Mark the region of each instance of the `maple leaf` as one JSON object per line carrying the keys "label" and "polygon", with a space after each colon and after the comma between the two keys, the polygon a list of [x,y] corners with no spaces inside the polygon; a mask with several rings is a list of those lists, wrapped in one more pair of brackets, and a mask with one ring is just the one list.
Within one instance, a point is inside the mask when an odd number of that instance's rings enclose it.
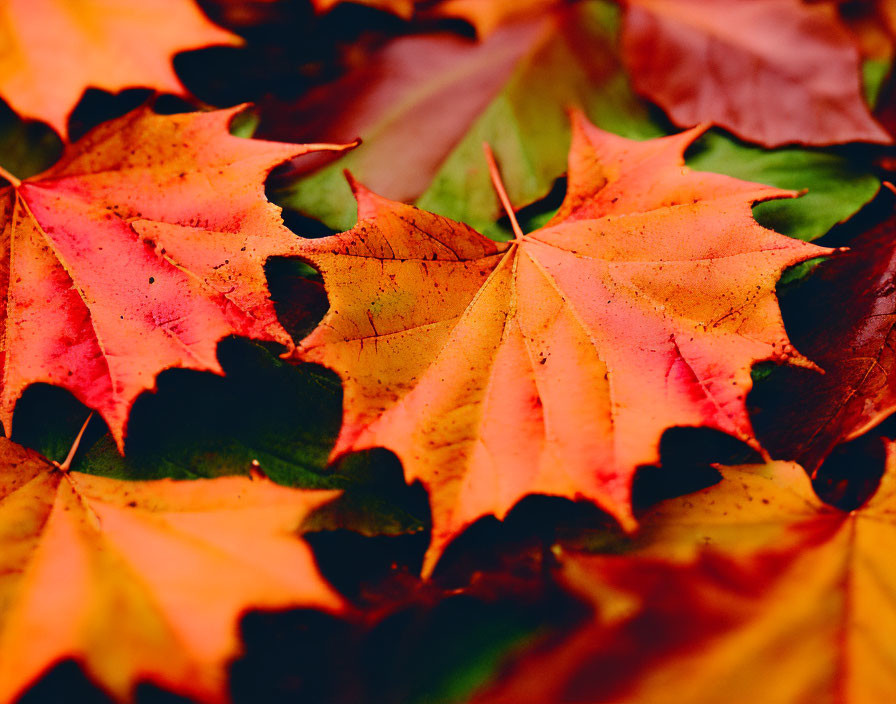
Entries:
{"label": "maple leaf", "polygon": [[624,56],[637,91],[660,105],[675,123],[685,127],[707,120],[724,127],[741,137],[771,147],[789,143],[821,145],[857,141],[889,143],[892,139],[872,118],[860,92],[859,54],[847,31],[828,9],[794,0],[737,0],[713,4],[698,0],[628,0],[623,31]]}
{"label": "maple leaf", "polygon": [[203,702],[226,702],[226,664],[239,650],[237,618],[249,608],[315,607],[339,612],[344,603],[318,573],[309,547],[293,534],[308,513],[335,497],[338,492],[298,490],[279,486],[263,478],[230,477],[207,480],[130,482],[60,470],[36,453],[0,437],[0,538],[3,579],[0,591],[0,701],[10,702],[59,660],[74,658],[97,683],[122,702],[132,700],[135,684],[146,680]]}
{"label": "maple leaf", "polygon": [[795,291],[788,303],[791,338],[798,347],[826,372],[823,376],[793,370],[772,376],[753,402],[764,409],[754,419],[757,433],[766,449],[776,457],[796,460],[812,474],[839,443],[858,437],[890,416],[896,409],[896,365],[894,319],[896,304],[893,269],[896,258],[896,216],[891,216],[853,241],[848,252],[819,266],[812,278]]}
{"label": "maple leaf", "polygon": [[130,408],[138,394],[154,388],[156,374],[173,366],[222,373],[215,353],[218,340],[229,335],[243,335],[292,347],[292,340],[278,322],[266,286],[263,265],[270,255],[291,253],[297,238],[282,225],[278,209],[264,198],[263,183],[269,171],[284,160],[318,149],[342,148],[329,145],[286,145],[236,138],[226,128],[237,109],[161,117],[144,108],[104,124],[67,149],[59,163],[43,173],[23,181],[4,173],[11,185],[0,189],[0,227],[3,256],[0,260],[0,288],[3,292],[2,383],[0,390],[0,420],[9,434],[15,403],[27,385],[40,382],[62,386],[103,416],[121,449]]}
{"label": "maple leaf", "polygon": [[[449,34],[402,37],[368,59],[361,68],[330,84],[319,87],[294,104],[270,103],[261,107],[260,137],[303,141],[302,135],[328,141],[336,135],[360,136],[363,141],[352,158],[333,163],[312,176],[314,182],[278,188],[278,202],[321,219],[334,228],[347,229],[354,223],[355,201],[342,173],[346,169],[395,200],[413,200],[423,192],[445,157],[493,97],[540,27],[527,24],[502,29],[482,44]],[[326,157],[312,157],[297,165],[303,172],[313,170]],[[452,110],[444,110],[446,100],[451,100]],[[396,159],[404,165],[402,169],[393,168]]]}
{"label": "maple leaf", "polygon": [[[360,135],[364,144],[348,154],[324,161],[324,154],[302,159],[297,169],[271,183],[276,203],[322,221],[336,231],[353,227],[357,204],[342,174],[346,168],[370,189],[390,199],[416,203],[419,207],[464,222],[490,236],[508,236],[494,221],[502,214],[481,149],[483,141],[492,144],[503,168],[508,193],[514,206],[525,206],[546,196],[565,169],[571,134],[565,107],[578,104],[599,127],[624,136],[640,139],[665,135],[665,126],[651,120],[645,106],[631,90],[616,47],[620,13],[613,4],[591,0],[559,8],[536,19],[506,25],[478,44],[446,33],[397,38],[338,80],[318,87],[299,101],[268,101],[262,108],[261,135],[291,141],[348,141]],[[871,200],[879,184],[868,168],[837,154],[794,148],[772,152],[741,144],[731,137],[711,132],[687,153],[695,169],[718,172],[786,189],[809,190],[808,197],[760,204],[756,216],[773,213],[768,222],[778,230],[807,240],[820,236]]]}
{"label": "maple leaf", "polygon": [[85,90],[94,87],[116,92],[129,87],[150,87],[160,91],[184,95],[185,91],[171,65],[171,59],[176,52],[214,45],[235,45],[243,42],[239,37],[209,22],[193,0],[121,0],[111,4],[103,0],[78,0],[61,4],[53,0],[6,0],[0,20],[0,95],[20,115],[48,122],[60,135],[67,135],[67,119]]}
{"label": "maple leaf", "polygon": [[674,425],[706,425],[755,443],[744,405],[752,363],[765,358],[807,364],[789,345],[773,289],[782,269],[829,251],[764,230],[751,218],[752,203],[795,194],[714,174],[693,173],[683,166],[683,152],[701,130],[641,143],[603,132],[576,116],[566,201],[550,225],[508,243],[496,244],[464,225],[377,196],[355,183],[360,222],[348,233],[307,242],[302,255],[321,271],[332,307],[320,326],[298,346],[299,357],[333,368],[343,379],[345,391],[343,427],[333,455],[378,445],[393,450],[402,461],[407,481],[419,480],[429,489],[434,531],[423,572],[428,573],[451,538],[483,515],[503,516],[523,495],[538,493],[591,499],[631,528],[630,485],[636,466],[657,462],[660,434]]}
{"label": "maple leaf", "polygon": [[[600,2],[582,2],[530,19],[505,25],[478,44],[446,33],[400,38],[385,46],[356,71],[321,87],[293,105],[274,104],[262,110],[261,135],[278,139],[342,141],[337,135],[360,136],[364,143],[350,156],[277,189],[277,203],[315,217],[336,230],[353,226],[357,207],[341,173],[347,168],[370,188],[394,200],[410,201],[422,195],[421,207],[483,228],[501,215],[501,206],[493,191],[480,146],[484,140],[492,144],[503,165],[511,201],[520,207],[546,195],[565,168],[570,136],[566,107],[576,104],[605,129],[636,138],[660,136],[663,130],[649,120],[642,103],[625,87],[625,74],[611,46],[618,15],[614,6]],[[403,164],[402,170],[389,167],[396,158]],[[453,110],[443,109],[449,100]]]}
{"label": "maple leaf", "polygon": [[841,511],[819,501],[803,468],[782,461],[760,466],[721,467],[722,482],[703,491],[660,503],[641,518],[642,534],[632,545],[614,545],[620,556],[561,552],[563,582],[594,606],[594,617],[564,641],[521,659],[492,693],[475,700],[481,704],[562,702],[663,702],[670,690],[682,701],[697,704],[721,702],[885,702],[896,685],[896,656],[888,645],[896,623],[896,580],[890,551],[896,532],[896,445],[888,441],[885,473],[875,494],[857,510]]}

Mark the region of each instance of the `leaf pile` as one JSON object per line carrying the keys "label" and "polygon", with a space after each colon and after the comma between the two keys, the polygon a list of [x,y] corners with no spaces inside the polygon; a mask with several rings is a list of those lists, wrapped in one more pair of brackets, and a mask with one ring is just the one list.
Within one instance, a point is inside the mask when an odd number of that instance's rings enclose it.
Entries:
{"label": "leaf pile", "polygon": [[0,701],[323,701],[328,704],[639,702],[706,702],[887,701],[896,684],[896,579],[888,559],[895,541],[896,187],[892,186],[895,12],[886,0],[737,0],[724,3],[672,0],[131,0],[8,1],[0,14],[0,423]]}

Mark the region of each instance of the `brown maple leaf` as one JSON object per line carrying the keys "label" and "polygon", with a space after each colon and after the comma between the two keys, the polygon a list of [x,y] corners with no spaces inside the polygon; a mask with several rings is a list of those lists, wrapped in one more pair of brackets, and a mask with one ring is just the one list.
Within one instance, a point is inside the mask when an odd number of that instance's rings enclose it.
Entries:
{"label": "brown maple leaf", "polygon": [[68,117],[87,88],[100,88],[114,92],[130,87],[148,87],[180,95],[186,93],[171,65],[173,55],[181,51],[213,45],[234,45],[243,42],[239,37],[212,24],[202,13],[194,0],[117,0],[114,4],[103,0],[5,0],[0,17],[0,96],[20,115],[49,123],[61,135],[66,137]]}
{"label": "brown maple leaf", "polygon": [[892,139],[872,118],[861,94],[859,54],[848,31],[828,9],[794,0],[732,0],[717,3],[700,0],[627,0],[622,39],[623,53],[636,90],[660,105],[675,123],[685,127],[709,120],[748,140],[771,146],[793,143],[820,145],[857,141],[889,143]]}
{"label": "brown maple leaf", "polygon": [[484,515],[504,516],[523,495],[541,493],[593,500],[631,528],[630,485],[636,466],[657,462],[659,436],[672,425],[702,425],[720,429],[756,445],[744,405],[753,361],[769,359],[809,364],[790,347],[777,306],[774,286],[783,268],[829,251],[764,230],[752,219],[752,203],[795,194],[714,174],[690,173],[681,154],[702,130],[640,143],[603,132],[576,116],[569,170],[569,193],[559,213],[548,226],[503,245],[492,242],[462,224],[382,198],[355,184],[360,221],[351,231],[305,244],[303,255],[322,272],[332,308],[319,326],[297,349],[302,358],[334,368],[345,382],[344,424],[333,455],[380,445],[394,451],[402,461],[407,481],[421,480],[430,493],[434,532],[423,572],[430,572],[446,544],[465,527]]}
{"label": "brown maple leaf", "polygon": [[771,379],[753,401],[762,409],[754,418],[757,434],[773,457],[797,461],[813,475],[831,451],[840,443],[857,438],[896,412],[896,282],[893,275],[896,262],[896,215],[892,215],[882,223],[852,241],[849,252],[821,264],[810,279],[793,292],[787,306],[793,313],[788,319],[791,338],[799,348],[826,372],[823,376],[796,369],[783,371]]}
{"label": "brown maple leaf", "polygon": [[568,637],[530,653],[511,666],[493,691],[474,700],[479,704],[543,704],[547,702],[623,702],[635,704],[665,701],[672,690],[676,699],[691,704],[771,702],[884,702],[896,686],[896,655],[890,645],[896,622],[896,576],[891,555],[896,531],[896,445],[888,441],[885,474],[875,494],[855,511],[841,511],[819,501],[803,468],[791,463],[721,468],[722,481],[708,489],[660,503],[641,517],[642,535],[636,540],[612,544],[615,555],[560,551],[561,581],[593,606],[594,616]]}
{"label": "brown maple leaf", "polygon": [[263,266],[268,256],[291,253],[298,238],[283,226],[278,209],[265,199],[263,183],[270,169],[287,159],[318,149],[340,149],[331,145],[292,145],[241,139],[228,134],[227,127],[237,109],[161,117],[144,108],[101,126],[67,149],[60,162],[44,173],[22,181],[3,172],[12,185],[0,189],[0,289],[2,296],[0,419],[9,434],[15,403],[27,385],[40,382],[62,386],[103,416],[121,449],[129,410],[138,394],[154,388],[156,375],[166,368],[179,367],[223,373],[215,355],[218,340],[232,334],[293,345],[278,321],[268,295]]}
{"label": "brown maple leaf", "polygon": [[340,612],[344,603],[318,573],[310,548],[294,534],[307,514],[333,498],[337,492],[299,490],[279,486],[259,476],[191,480],[123,481],[61,470],[37,454],[0,437],[0,596],[0,702],[11,702],[53,665],[68,658],[76,660],[97,683],[120,701],[132,701],[137,682],[147,681],[202,702],[227,702],[226,664],[239,650],[237,618],[249,608],[313,607]]}

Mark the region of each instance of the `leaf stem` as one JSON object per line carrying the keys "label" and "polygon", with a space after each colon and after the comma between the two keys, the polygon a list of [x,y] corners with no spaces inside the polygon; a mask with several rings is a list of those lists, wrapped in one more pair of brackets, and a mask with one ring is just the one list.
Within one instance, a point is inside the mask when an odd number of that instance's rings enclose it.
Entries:
{"label": "leaf stem", "polygon": [[85,431],[95,412],[91,411],[76,437],[70,449],[68,454],[62,463],[54,463],[59,470],[66,473],[69,470]]}
{"label": "leaf stem", "polygon": [[2,166],[0,166],[0,177],[8,181],[13,187],[18,188],[21,184],[21,180],[12,174],[8,171]]}
{"label": "leaf stem", "polygon": [[489,168],[491,179],[497,194],[510,220],[511,225],[516,240],[521,240],[524,236],[515,214],[501,177],[500,172],[489,143],[483,143],[483,148]]}

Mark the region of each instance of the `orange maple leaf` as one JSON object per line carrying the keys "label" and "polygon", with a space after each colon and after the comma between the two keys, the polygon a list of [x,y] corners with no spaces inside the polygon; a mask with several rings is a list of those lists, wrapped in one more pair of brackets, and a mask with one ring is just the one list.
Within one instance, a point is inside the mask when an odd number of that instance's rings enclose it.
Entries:
{"label": "orange maple leaf", "polygon": [[66,136],[68,118],[84,91],[91,87],[117,91],[130,87],[147,87],[180,95],[186,93],[171,65],[172,56],[181,51],[215,45],[235,45],[243,43],[239,37],[211,23],[202,13],[194,0],[118,0],[113,3],[102,0],[5,0],[0,17],[0,96],[20,115],[48,122],[61,136]]}
{"label": "orange maple leaf", "polygon": [[756,445],[743,400],[751,387],[750,367],[758,359],[809,364],[789,344],[777,304],[774,285],[785,267],[830,251],[762,229],[752,218],[751,204],[795,194],[714,174],[693,173],[683,165],[683,153],[701,129],[643,143],[624,139],[595,128],[577,115],[569,167],[569,193],[556,218],[544,228],[500,245],[461,224],[375,195],[355,184],[360,221],[351,231],[305,244],[303,256],[322,272],[332,308],[320,325],[298,348],[299,356],[337,370],[345,383],[344,424],[332,456],[380,445],[398,453],[408,481],[420,480],[430,492],[434,533],[423,571],[430,572],[447,543],[470,523],[490,513],[500,518],[524,495],[536,493],[591,499],[631,528],[630,487],[636,467],[657,462],[659,436],[670,426],[697,425],[715,427]]}
{"label": "orange maple leaf", "polygon": [[0,344],[3,374],[0,389],[0,418],[9,434],[15,403],[27,385],[40,382],[62,386],[103,416],[121,449],[129,410],[138,394],[154,388],[156,375],[166,368],[179,367],[223,373],[215,355],[218,340],[236,334],[292,346],[292,341],[277,319],[268,295],[263,267],[268,256],[291,253],[298,238],[283,226],[278,209],[264,198],[264,178],[274,166],[292,157],[333,145],[294,145],[239,139],[226,130],[237,109],[161,117],[144,108],[101,126],[70,147],[56,165],[44,173],[22,181],[2,172],[11,185],[0,189],[0,289],[4,303],[0,316],[4,330]]}
{"label": "orange maple leaf", "polygon": [[886,471],[874,495],[857,509],[846,512],[820,502],[804,469],[792,463],[720,468],[723,481],[705,490],[662,502],[641,517],[642,533],[636,541],[612,543],[613,555],[560,551],[561,581],[593,606],[594,616],[564,640],[527,655],[514,664],[493,691],[474,700],[479,704],[542,704],[546,702],[623,702],[636,704],[666,701],[671,690],[676,700],[693,704],[769,702],[885,702],[896,687],[896,654],[889,645],[896,625],[896,576],[891,551],[896,532],[896,445],[887,441]]}
{"label": "orange maple leaf", "polygon": [[138,681],[148,681],[203,702],[227,702],[226,664],[240,650],[236,619],[249,608],[316,607],[336,612],[343,609],[343,602],[318,573],[310,548],[294,534],[306,515],[339,492],[297,490],[279,486],[264,478],[234,477],[183,481],[165,480],[133,482],[63,471],[32,451],[0,438],[0,594],[0,701],[9,703],[58,661],[71,658],[80,663],[91,678],[120,701],[131,701]]}
{"label": "orange maple leaf", "polygon": [[846,28],[827,8],[792,0],[730,0],[716,3],[699,0],[627,0],[622,39],[623,53],[636,90],[663,107],[675,123],[685,127],[710,120],[743,138],[769,146],[796,143],[822,145],[854,141],[889,143],[892,139],[872,117],[861,94],[859,54]]}

